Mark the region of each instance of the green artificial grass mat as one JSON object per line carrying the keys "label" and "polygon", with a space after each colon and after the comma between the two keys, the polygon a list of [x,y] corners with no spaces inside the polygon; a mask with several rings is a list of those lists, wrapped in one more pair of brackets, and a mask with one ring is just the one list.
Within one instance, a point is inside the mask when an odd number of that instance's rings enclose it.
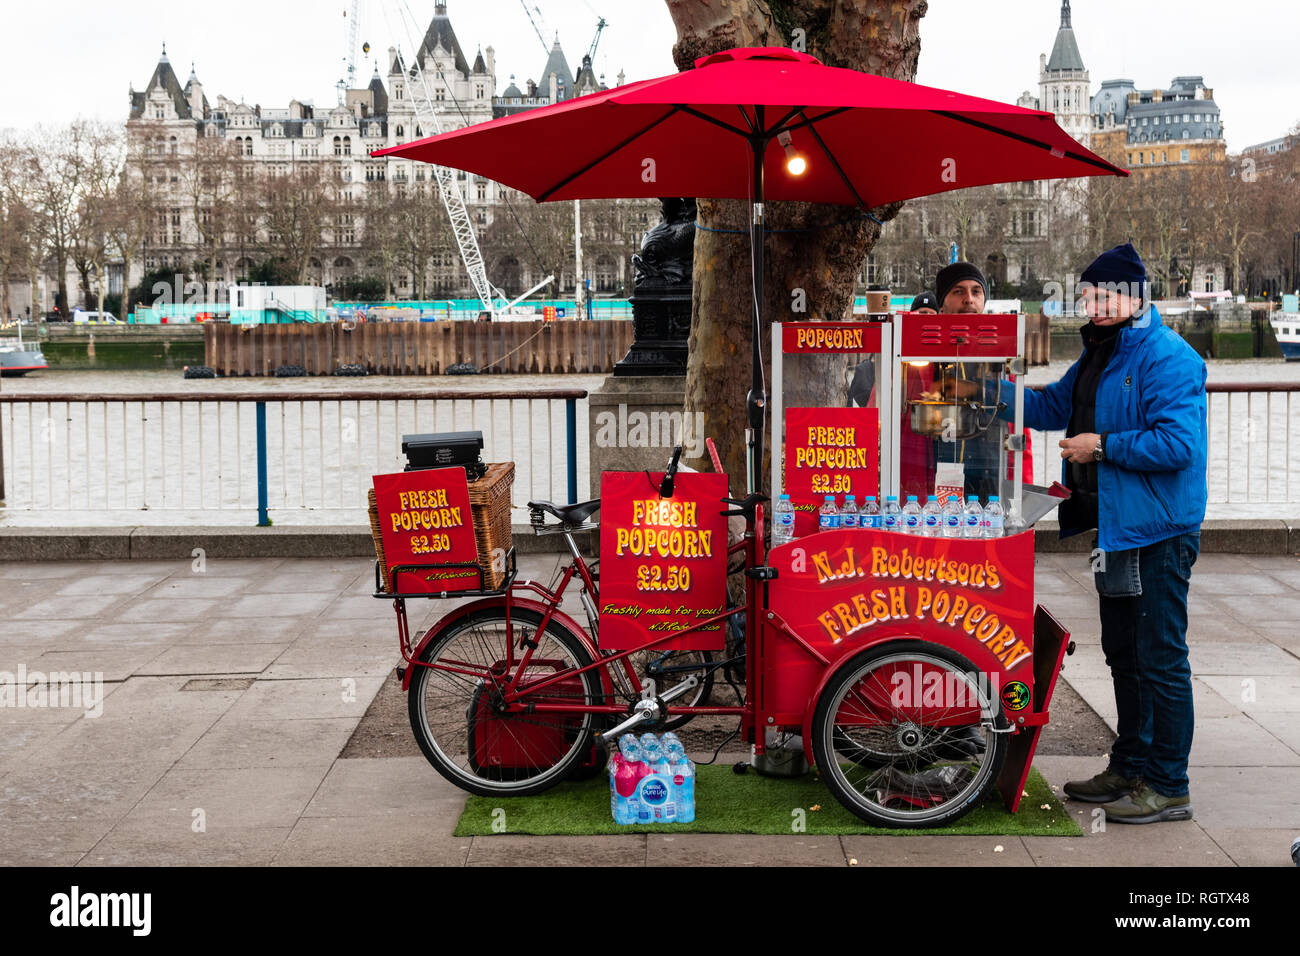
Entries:
{"label": "green artificial grass mat", "polygon": [[764,777],[752,771],[737,776],[729,765],[697,766],[696,796],[697,814],[693,823],[619,826],[612,820],[608,776],[604,774],[587,781],[563,783],[534,797],[469,797],[454,832],[454,836],[488,836],[496,834],[565,835],[627,834],[636,832],[829,835],[862,834],[896,835],[927,834],[1033,836],[1082,836],[1082,831],[1035,768],[1031,770],[1018,813],[1008,814],[995,786],[984,803],[953,824],[933,829],[893,829],[872,827],[843,807],[815,774],[793,779]]}

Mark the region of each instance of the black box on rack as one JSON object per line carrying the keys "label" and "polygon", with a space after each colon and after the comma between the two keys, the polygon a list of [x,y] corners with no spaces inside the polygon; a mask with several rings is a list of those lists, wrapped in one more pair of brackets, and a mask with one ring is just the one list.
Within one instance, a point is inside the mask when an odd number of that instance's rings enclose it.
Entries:
{"label": "black box on rack", "polygon": [[481,458],[481,452],[484,446],[482,431],[402,435],[402,450],[407,459],[406,471],[460,466],[465,468],[469,482],[483,477],[485,466]]}

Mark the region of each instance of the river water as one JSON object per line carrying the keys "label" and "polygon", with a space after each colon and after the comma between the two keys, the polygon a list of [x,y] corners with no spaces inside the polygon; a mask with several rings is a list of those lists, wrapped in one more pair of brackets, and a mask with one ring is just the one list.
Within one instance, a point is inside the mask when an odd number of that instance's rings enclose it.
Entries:
{"label": "river water", "polygon": [[[564,402],[538,400],[537,395],[554,389],[597,389],[604,375],[474,376],[184,380],[178,371],[47,371],[0,382],[0,394],[122,396],[128,404],[0,403],[7,506],[0,508],[0,526],[252,525],[257,519],[255,403],[186,405],[129,402],[129,396],[159,392],[213,395],[266,394],[270,517],[278,524],[364,524],[369,475],[402,470],[401,436],[409,433],[481,429],[487,442],[485,461],[516,461],[515,506],[537,497],[563,502],[568,496]],[[1210,395],[1210,517],[1300,516],[1300,440],[1293,449],[1290,434],[1300,426],[1300,403],[1287,394]],[[1300,389],[1300,364],[1274,360],[1210,361],[1209,382],[1247,384],[1284,383]],[[386,394],[422,389],[446,392],[501,391],[515,396],[514,401],[391,401]],[[1059,476],[1055,434],[1031,433],[1035,448],[1035,482],[1045,484]],[[589,468],[586,400],[576,403],[578,496],[586,494]],[[1027,375],[1030,385],[1055,381],[1070,366],[1054,362]],[[319,394],[320,401],[279,403],[275,393]],[[516,507],[515,521],[527,520],[524,511]]]}

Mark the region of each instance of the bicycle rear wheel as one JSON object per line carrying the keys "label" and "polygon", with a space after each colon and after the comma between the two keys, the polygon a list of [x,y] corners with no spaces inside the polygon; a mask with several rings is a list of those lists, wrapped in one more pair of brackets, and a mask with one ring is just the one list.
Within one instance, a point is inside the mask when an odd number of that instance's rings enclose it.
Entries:
{"label": "bicycle rear wheel", "polygon": [[[561,781],[590,750],[598,717],[590,713],[554,711],[535,713],[506,710],[502,694],[518,672],[526,641],[538,644],[516,686],[524,703],[554,705],[595,705],[604,703],[598,671],[564,675],[592,662],[579,637],[553,620],[539,635],[540,613],[514,607],[509,615],[513,641],[507,639],[505,607],[486,607],[456,621],[429,643],[415,668],[407,699],[411,726],[422,752],[438,772],[462,789],[482,796],[503,795],[524,796],[539,793]],[[533,693],[526,688],[559,675],[561,679]]]}

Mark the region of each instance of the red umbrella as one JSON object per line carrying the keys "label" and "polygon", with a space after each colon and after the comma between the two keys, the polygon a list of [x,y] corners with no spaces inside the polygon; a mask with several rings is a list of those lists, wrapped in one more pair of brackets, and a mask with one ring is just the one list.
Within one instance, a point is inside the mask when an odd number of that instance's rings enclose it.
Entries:
{"label": "red umbrella", "polygon": [[767,199],[859,206],[864,211],[894,201],[998,182],[1128,174],[1075,142],[1047,113],[821,64],[815,57],[783,48],[739,48],[700,58],[693,70],[639,82],[376,152],[467,170],[532,195],[538,202],[580,198],[688,196],[748,199],[754,207],[751,223],[756,293],[753,314],[753,385],[749,398],[751,493],[760,469],[765,402],[759,347],[763,270],[762,203]]}

